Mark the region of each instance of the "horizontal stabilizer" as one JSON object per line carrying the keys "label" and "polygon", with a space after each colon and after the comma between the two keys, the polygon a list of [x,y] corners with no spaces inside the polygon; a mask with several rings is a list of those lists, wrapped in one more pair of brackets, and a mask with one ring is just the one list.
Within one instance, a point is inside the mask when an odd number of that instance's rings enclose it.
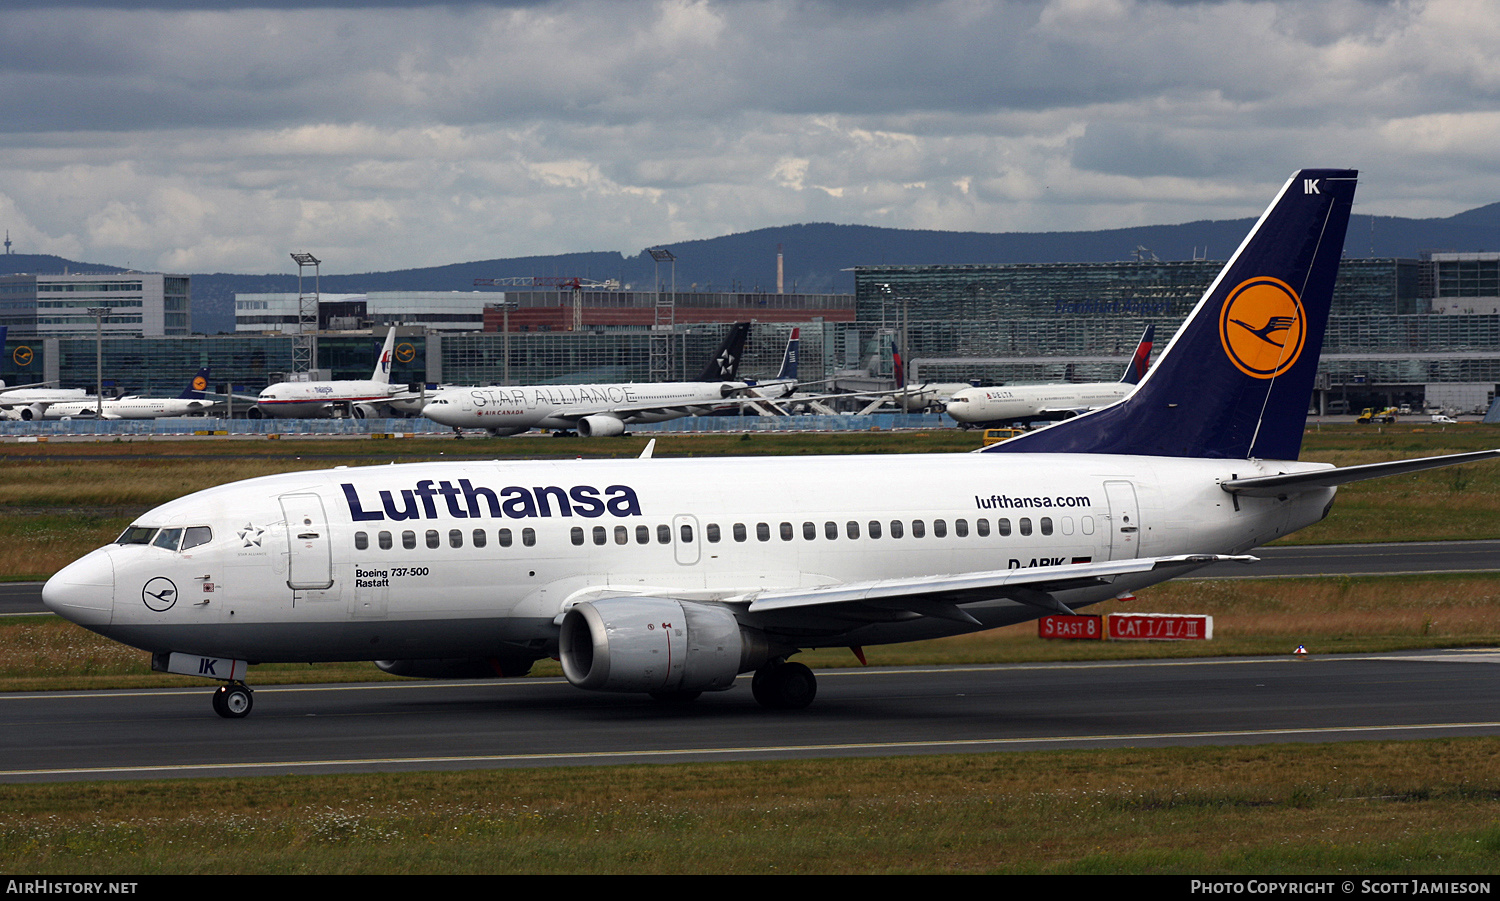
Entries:
{"label": "horizontal stabilizer", "polygon": [[1232,479],[1220,484],[1225,491],[1247,496],[1280,497],[1312,490],[1334,487],[1351,482],[1404,474],[1500,457],[1500,449],[1362,465],[1316,471]]}

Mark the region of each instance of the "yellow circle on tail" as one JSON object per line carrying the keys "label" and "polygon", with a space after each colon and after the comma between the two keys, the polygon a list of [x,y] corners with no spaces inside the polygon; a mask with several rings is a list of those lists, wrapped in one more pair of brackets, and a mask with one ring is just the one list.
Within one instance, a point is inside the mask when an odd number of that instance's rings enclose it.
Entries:
{"label": "yellow circle on tail", "polygon": [[1219,328],[1222,345],[1231,362],[1245,374],[1258,379],[1269,379],[1280,375],[1292,367],[1300,356],[1306,341],[1306,318],[1303,306],[1295,291],[1286,283],[1272,277],[1257,277],[1245,281],[1231,291],[1221,310]]}

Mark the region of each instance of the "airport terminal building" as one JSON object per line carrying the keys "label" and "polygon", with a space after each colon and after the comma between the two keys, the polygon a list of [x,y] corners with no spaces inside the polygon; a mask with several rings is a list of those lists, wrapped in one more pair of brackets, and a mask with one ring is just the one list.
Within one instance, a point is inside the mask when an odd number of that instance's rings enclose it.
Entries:
{"label": "airport terminal building", "polygon": [[[1116,380],[1146,323],[1157,324],[1157,354],[1223,266],[1221,261],[1133,260],[1109,263],[854,267],[855,294],[711,293],[565,289],[324,295],[319,305],[318,362],[334,378],[368,378],[385,327],[396,326],[401,339],[392,372],[395,382],[466,384],[643,381],[691,378],[733,321],[755,321],[741,372],[753,376],[774,375],[791,329],[800,327],[804,381],[849,377],[847,384],[891,384],[893,339],[901,344],[910,381],[1042,382]],[[1378,405],[1427,404],[1464,412],[1484,410],[1500,385],[1500,253],[1434,253],[1419,259],[1346,259],[1342,264],[1319,377],[1319,404],[1328,412]],[[189,336],[186,314],[170,317],[166,297],[187,297],[186,277],[157,276],[162,285],[161,314],[148,314],[144,299],[136,322],[106,322],[102,352],[104,375],[121,390],[174,393],[201,365],[212,368],[214,382],[252,394],[292,369],[299,296],[238,294],[234,336]],[[108,294],[134,301],[131,292],[39,289],[54,276],[0,277],[0,315],[11,316],[12,331],[0,375],[8,384],[53,379],[65,386],[92,386],[95,378],[94,318],[73,306],[43,307],[28,298],[57,295],[89,305]],[[130,327],[132,338],[110,338],[110,331]],[[180,277],[180,295],[167,287]]]}

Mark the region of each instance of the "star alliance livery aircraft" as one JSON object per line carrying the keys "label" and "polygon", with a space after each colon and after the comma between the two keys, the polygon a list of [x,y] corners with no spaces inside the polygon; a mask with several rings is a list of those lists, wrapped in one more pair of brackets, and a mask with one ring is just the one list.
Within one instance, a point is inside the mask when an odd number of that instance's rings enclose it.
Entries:
{"label": "star alliance livery aircraft", "polygon": [[450,389],[436,394],[422,410],[423,416],[459,431],[463,428],[484,428],[494,436],[516,435],[532,429],[575,430],[580,437],[611,437],[623,435],[628,423],[664,421],[709,412],[748,387],[746,382],[735,380],[750,322],[736,323],[694,382],[475,387]]}
{"label": "star alliance livery aircraft", "polygon": [[1324,518],[1341,483],[1498,456],[1500,450],[1344,468],[1296,461],[1355,187],[1354,170],[1304,170],[1292,176],[1131,397],[971,455],[418,463],[268,476],[198,492],[145,513],[117,540],[61,570],[44,587],[45,604],[68,619],[152,654],[154,669],[222,680],[213,705],[223,717],[244,717],[253,703],[246,668],[257,662],[375,660],[387,671],[416,675],[521,674],[538,658],[559,656],[568,681],[581,688],[681,699],[734,687],[739,674],[753,672],[752,695],[769,708],[804,708],[817,691],[811,670],[787,659],[806,647],[863,647],[991,629],[1115,598],[1237,555]]}

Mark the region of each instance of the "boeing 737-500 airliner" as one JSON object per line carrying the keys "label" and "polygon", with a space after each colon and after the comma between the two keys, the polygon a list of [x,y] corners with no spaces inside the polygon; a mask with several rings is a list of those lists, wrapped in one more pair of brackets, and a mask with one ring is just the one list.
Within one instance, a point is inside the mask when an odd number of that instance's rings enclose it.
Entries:
{"label": "boeing 737-500 airliner", "polygon": [[679,699],[735,687],[738,675],[753,672],[752,694],[765,707],[805,708],[817,690],[812,670],[788,659],[805,648],[869,646],[985,630],[1109,600],[1223,560],[1253,561],[1244,552],[1323,519],[1342,483],[1498,456],[1498,451],[1340,468],[1296,461],[1357,179],[1351,170],[1303,170],[1291,177],[1130,398],[974,453],[958,455],[417,463],[273,475],[197,492],[144,513],[114,542],[62,569],[44,587],[45,604],[75,623],[151,653],[154,669],[222,680],[213,705],[223,717],[243,717],[253,705],[247,671],[255,662],[377,660],[386,670],[417,674],[524,673],[534,660],[557,655],[569,682],[581,688]]}

